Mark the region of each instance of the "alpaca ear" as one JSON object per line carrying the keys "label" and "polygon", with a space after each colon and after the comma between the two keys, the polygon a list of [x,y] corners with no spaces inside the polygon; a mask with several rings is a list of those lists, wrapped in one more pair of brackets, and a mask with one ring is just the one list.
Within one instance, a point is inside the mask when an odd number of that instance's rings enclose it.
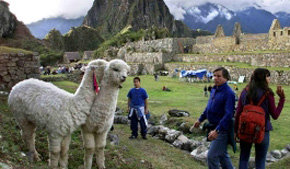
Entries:
{"label": "alpaca ear", "polygon": [[90,66],[90,68],[93,72],[96,68],[95,66]]}
{"label": "alpaca ear", "polygon": [[85,70],[94,71],[96,68],[97,67],[93,65],[89,65],[85,67]]}
{"label": "alpaca ear", "polygon": [[98,82],[100,83],[103,78],[104,74],[104,71],[108,64],[108,62],[104,60],[99,59],[94,61],[93,62],[93,63],[89,65],[91,69],[92,70],[94,71]]}

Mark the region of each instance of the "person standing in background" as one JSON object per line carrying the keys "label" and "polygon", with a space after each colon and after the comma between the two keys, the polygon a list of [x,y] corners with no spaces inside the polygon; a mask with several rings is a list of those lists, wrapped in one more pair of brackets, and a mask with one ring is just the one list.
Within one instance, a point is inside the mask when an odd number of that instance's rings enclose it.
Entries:
{"label": "person standing in background", "polygon": [[147,128],[148,123],[145,115],[149,113],[148,104],[148,95],[145,89],[141,87],[140,78],[136,76],[133,80],[134,84],[134,88],[130,89],[129,93],[127,94],[128,100],[128,110],[129,114],[128,116],[131,121],[131,125],[130,126],[132,131],[132,135],[128,138],[131,139],[136,139],[138,136],[138,123],[140,123],[141,128],[141,132],[142,138],[146,140]]}

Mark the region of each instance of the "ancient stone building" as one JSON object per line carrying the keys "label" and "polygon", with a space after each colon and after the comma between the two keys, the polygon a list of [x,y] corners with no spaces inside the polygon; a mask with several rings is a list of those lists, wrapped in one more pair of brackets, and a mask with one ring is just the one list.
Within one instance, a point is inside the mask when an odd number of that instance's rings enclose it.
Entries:
{"label": "ancient stone building", "polygon": [[83,58],[81,59],[85,60],[89,60],[93,59],[93,57],[94,51],[84,51]]}
{"label": "ancient stone building", "polygon": [[236,22],[234,28],[233,32],[233,36],[235,39],[235,44],[238,44],[236,45],[240,44],[240,40],[242,32],[240,23]]}
{"label": "ancient stone building", "polygon": [[269,45],[271,49],[276,49],[281,50],[290,49],[290,27],[281,28],[279,20],[275,19],[274,19],[270,28],[268,36],[269,36]]}
{"label": "ancient stone building", "polygon": [[290,27],[281,28],[279,21],[276,19],[274,19],[272,25],[269,30],[269,33],[251,34],[246,34],[242,33],[241,26],[239,23],[236,23],[233,32],[233,36],[224,36],[222,25],[218,25],[216,31],[215,35],[211,36],[197,37],[195,43],[192,48],[194,53],[217,53],[240,52],[254,51],[277,50],[290,50]]}
{"label": "ancient stone building", "polygon": [[[288,28],[281,29],[279,22],[275,19],[269,32],[271,33],[251,34],[246,34],[242,33],[242,29],[240,23],[235,23],[232,36],[225,36],[221,24],[217,27],[215,35],[205,36],[200,36],[196,38],[169,38],[145,41],[130,42],[118,50],[116,57],[124,60],[131,65],[131,74],[152,74],[161,70],[168,70],[170,73],[176,69],[199,69],[204,68],[212,70],[217,66],[225,66],[230,67],[231,71],[235,80],[242,75],[247,75],[247,80],[250,76],[252,71],[257,67],[272,67],[271,72],[275,78],[274,83],[285,84],[290,84],[290,71],[286,69],[282,72],[280,68],[288,68],[290,64],[290,41],[289,43],[290,37],[287,33]],[[184,46],[191,46],[189,53],[184,52]],[[215,65],[201,64],[208,62],[219,62]],[[280,32],[279,37],[273,37],[274,32]],[[231,66],[224,64],[225,62],[229,63],[233,63]],[[282,50],[284,51],[271,52],[271,50]],[[240,67],[234,63],[244,64]],[[284,32],[281,34],[281,30]]]}
{"label": "ancient stone building", "polygon": [[131,66],[131,70],[130,74],[152,74],[157,71],[164,69],[164,63],[172,61],[173,56],[178,53],[183,53],[183,47],[195,44],[195,38],[165,38],[163,39],[154,40],[146,41],[141,41],[128,43],[124,46],[118,50],[117,57],[126,61]]}
{"label": "ancient stone building", "polygon": [[63,62],[69,64],[67,63],[76,62],[80,60],[81,60],[81,56],[80,56],[79,52],[65,52],[63,58]]}
{"label": "ancient stone building", "polygon": [[224,37],[225,35],[223,28],[220,24],[217,26],[217,27],[216,31],[214,35],[216,37]]}

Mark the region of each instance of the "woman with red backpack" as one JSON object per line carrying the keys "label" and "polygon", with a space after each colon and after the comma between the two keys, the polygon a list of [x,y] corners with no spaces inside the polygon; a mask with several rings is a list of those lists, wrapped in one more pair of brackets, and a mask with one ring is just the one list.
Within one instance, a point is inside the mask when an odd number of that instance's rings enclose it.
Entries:
{"label": "woman with red backpack", "polygon": [[272,126],[270,122],[270,115],[275,121],[279,116],[285,103],[285,96],[284,91],[281,86],[277,86],[277,90],[276,92],[280,99],[279,100],[278,107],[275,106],[274,93],[269,87],[270,79],[270,74],[269,70],[262,68],[256,68],[253,73],[250,81],[246,88],[243,90],[240,96],[236,113],[235,118],[235,137],[238,143],[240,141],[240,154],[239,169],[247,169],[252,145],[254,142],[255,146],[255,165],[256,169],[265,169],[266,157],[269,145],[269,133],[272,129]]}

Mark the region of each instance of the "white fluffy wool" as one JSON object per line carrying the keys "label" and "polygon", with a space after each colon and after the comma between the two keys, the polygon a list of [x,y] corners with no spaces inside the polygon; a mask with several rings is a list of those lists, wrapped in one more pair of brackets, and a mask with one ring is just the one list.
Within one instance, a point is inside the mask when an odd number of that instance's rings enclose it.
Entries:
{"label": "white fluffy wool", "polygon": [[[93,73],[95,70],[97,77],[101,76],[102,77],[106,62],[103,60],[96,60],[89,63],[81,83],[75,94],[69,93],[57,87],[52,84],[35,79],[30,79],[20,82],[13,87],[8,99],[8,103],[14,116],[24,135],[23,138],[27,145],[30,151],[36,159],[37,154],[35,147],[34,139],[35,135],[33,130],[37,127],[46,129],[48,133],[50,145],[49,149],[51,158],[50,165],[52,168],[58,166],[58,159],[63,160],[58,153],[68,150],[61,150],[61,144],[66,140],[65,144],[69,145],[71,133],[77,129],[81,125],[85,123],[87,116],[90,112],[91,107],[96,95],[93,86]],[[67,164],[67,159],[63,159],[64,161],[60,162],[61,167],[65,168]],[[101,82],[101,78],[97,79]]]}
{"label": "white fluffy wool", "polygon": [[95,152],[97,165],[99,169],[105,169],[104,160],[105,160],[104,153],[104,148],[106,144],[106,140],[107,134],[111,127],[113,123],[119,90],[120,85],[124,82],[126,78],[130,68],[125,62],[121,60],[116,59],[111,61],[110,61],[104,71],[104,76],[101,83],[101,88],[92,106],[91,112],[86,122],[86,124],[82,125],[82,133],[84,144],[85,149],[84,164],[84,169],[91,169],[92,163],[92,159]]}

